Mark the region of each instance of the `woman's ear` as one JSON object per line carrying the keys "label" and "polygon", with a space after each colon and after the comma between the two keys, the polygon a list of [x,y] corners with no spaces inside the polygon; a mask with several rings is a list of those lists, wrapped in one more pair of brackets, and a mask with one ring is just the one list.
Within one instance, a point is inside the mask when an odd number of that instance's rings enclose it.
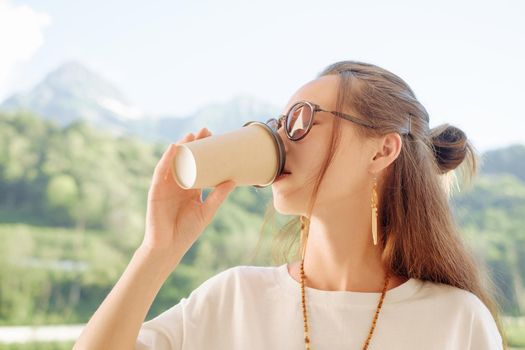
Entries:
{"label": "woman's ear", "polygon": [[397,132],[391,132],[379,138],[377,138],[377,142],[374,144],[373,155],[371,159],[369,171],[373,173],[377,173],[388,167],[398,156],[401,150],[402,144],[402,140],[400,136]]}

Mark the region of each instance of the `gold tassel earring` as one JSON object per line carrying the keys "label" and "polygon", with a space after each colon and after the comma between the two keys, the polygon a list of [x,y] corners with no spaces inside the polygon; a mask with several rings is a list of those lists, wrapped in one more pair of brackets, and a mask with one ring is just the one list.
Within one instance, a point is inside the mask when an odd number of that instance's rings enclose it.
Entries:
{"label": "gold tassel earring", "polygon": [[372,233],[374,245],[377,245],[377,223],[378,219],[377,206],[377,182],[375,176],[373,179],[372,197],[371,201],[372,217]]}

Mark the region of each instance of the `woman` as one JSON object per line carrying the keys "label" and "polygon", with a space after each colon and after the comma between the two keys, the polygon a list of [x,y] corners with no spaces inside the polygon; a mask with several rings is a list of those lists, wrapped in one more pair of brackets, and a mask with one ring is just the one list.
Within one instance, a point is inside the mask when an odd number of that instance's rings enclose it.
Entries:
{"label": "woman", "polygon": [[[272,183],[273,205],[280,213],[295,216],[301,223],[300,260],[278,266],[236,266],[221,272],[206,281],[176,305],[150,321],[142,323],[160,287],[208,224],[234,185],[231,181],[219,184],[202,203],[200,190],[182,190],[169,175],[169,161],[175,154],[175,145],[170,145],[156,167],[148,196],[147,227],[142,245],[138,248],[122,277],[90,320],[76,344],[75,349],[379,349],[489,350],[506,348],[492,285],[485,286],[481,280],[491,281],[462,241],[448,204],[447,173],[462,163],[467,175],[474,176],[477,162],[473,148],[462,131],[447,124],[430,130],[428,114],[407,84],[394,74],[374,65],[355,61],[333,63],[294,94],[279,119],[267,122],[282,135],[287,156],[286,171],[292,173]],[[186,134],[181,143],[212,135],[205,128],[195,136]]]}

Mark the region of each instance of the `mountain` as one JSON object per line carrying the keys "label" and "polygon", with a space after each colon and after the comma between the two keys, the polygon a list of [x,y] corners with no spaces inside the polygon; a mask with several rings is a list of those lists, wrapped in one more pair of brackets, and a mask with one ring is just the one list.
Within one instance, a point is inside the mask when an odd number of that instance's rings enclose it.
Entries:
{"label": "mountain", "polygon": [[121,92],[104,78],[77,62],[68,62],[50,73],[29,92],[16,94],[6,100],[0,107],[3,110],[25,109],[33,112],[46,119],[55,121],[58,125],[63,126],[70,124],[73,120],[82,119],[87,121],[92,125],[114,131],[125,132],[127,128],[127,121],[143,118],[143,113],[137,108],[128,102]]}
{"label": "mountain", "polygon": [[[275,116],[279,113],[278,109],[272,105],[262,102],[251,96],[245,95],[241,95],[223,103],[215,103],[202,108],[184,118],[173,118],[165,117],[154,120],[154,134],[160,139],[168,142],[175,141],[187,133],[192,132],[196,133],[203,127],[207,128],[214,134],[221,134],[225,132],[239,128],[245,123],[252,120],[263,121]],[[146,137],[149,135],[142,135]]]}
{"label": "mountain", "polygon": [[134,135],[150,141],[173,142],[190,132],[197,132],[201,127],[206,127],[214,134],[218,134],[241,127],[246,122],[250,120],[264,121],[278,114],[278,109],[274,106],[247,95],[239,96],[223,103],[210,104],[183,118],[174,115],[156,116],[145,113],[128,101],[121,91],[100,75],[78,62],[67,62],[48,74],[43,80],[28,92],[15,94],[4,101],[0,106],[0,111],[28,110],[46,119],[55,121],[59,126],[65,126],[77,120],[84,120],[95,127],[112,133]]}
{"label": "mountain", "polygon": [[507,147],[487,151],[483,155],[483,161],[482,172],[488,175],[500,174],[504,173],[513,175],[525,183],[525,145],[515,144],[517,145],[511,145]]}

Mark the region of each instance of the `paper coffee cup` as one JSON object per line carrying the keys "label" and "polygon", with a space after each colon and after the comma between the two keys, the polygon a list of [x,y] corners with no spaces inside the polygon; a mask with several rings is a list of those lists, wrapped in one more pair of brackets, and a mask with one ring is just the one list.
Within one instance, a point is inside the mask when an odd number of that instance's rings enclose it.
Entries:
{"label": "paper coffee cup", "polygon": [[184,189],[214,187],[223,182],[230,180],[235,181],[237,186],[250,185],[257,187],[264,187],[270,185],[283,172],[285,161],[285,154],[283,142],[280,136],[267,125],[261,122],[253,121],[245,124],[241,128],[222,134],[210,136],[182,144],[177,145],[176,153],[171,162],[173,177],[180,186]]}

